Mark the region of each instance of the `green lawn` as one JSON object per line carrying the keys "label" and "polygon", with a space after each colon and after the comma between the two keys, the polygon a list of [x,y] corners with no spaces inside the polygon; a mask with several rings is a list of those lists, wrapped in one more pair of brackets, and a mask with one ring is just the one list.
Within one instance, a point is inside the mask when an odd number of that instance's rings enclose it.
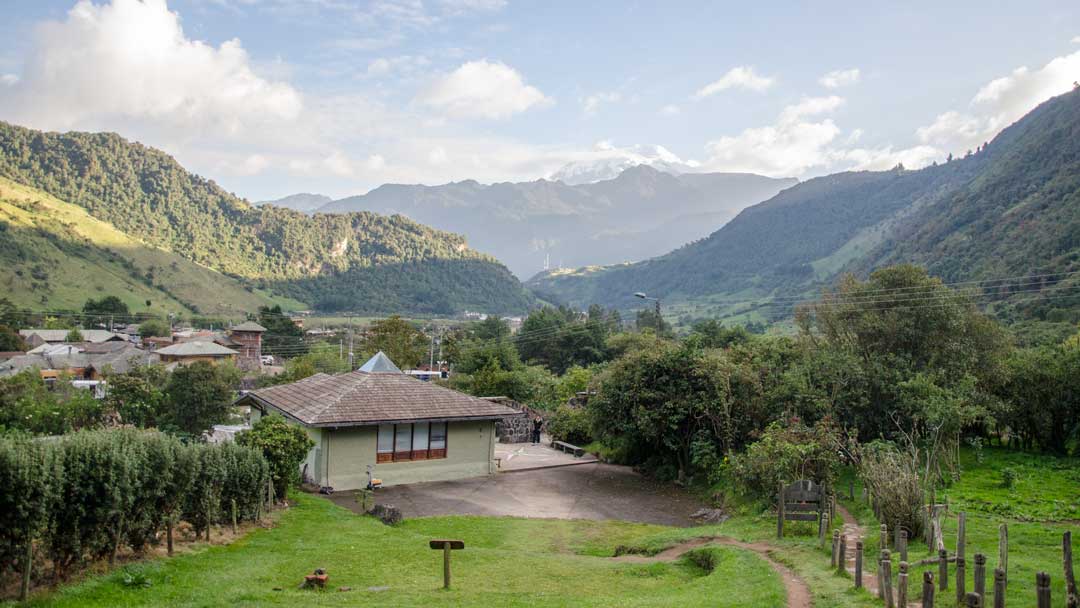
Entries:
{"label": "green lawn", "polygon": [[[981,552],[987,556],[987,605],[992,605],[992,571],[998,564],[998,526],[1003,523],[1008,524],[1009,554],[1007,605],[1020,607],[1035,606],[1035,573],[1041,571],[1050,573],[1054,602],[1063,601],[1064,595],[1061,542],[1063,532],[1072,529],[1075,537],[1080,531],[1080,460],[1019,452],[996,447],[982,449],[981,460],[974,449],[964,449],[961,453],[961,476],[959,481],[939,492],[938,501],[949,500],[949,515],[943,522],[946,545],[951,553],[955,551],[957,538],[957,513],[966,512],[966,591],[973,591],[974,555]],[[868,530],[876,530],[879,524],[865,504],[845,504]],[[930,553],[920,538],[909,543],[909,560],[916,561],[929,557]],[[879,553],[877,534],[870,532],[865,546],[868,557]],[[937,566],[912,569],[909,581],[921,581],[923,571],[932,571],[937,578]],[[1003,486],[1004,469],[1015,471],[1016,481],[1010,489]],[[950,565],[950,588],[946,595],[951,601],[955,588],[955,565]],[[1080,537],[1074,540],[1074,551],[1080,551]],[[856,486],[857,496],[862,487]]]}
{"label": "green lawn", "polygon": [[[274,528],[256,531],[231,545],[208,548],[191,554],[129,566],[125,570],[139,572],[151,581],[148,587],[125,587],[122,571],[96,577],[34,600],[37,605],[77,606],[158,605],[206,606],[223,605],[365,605],[428,606],[434,604],[461,606],[783,606],[785,596],[781,580],[763,559],[751,552],[725,547],[706,548],[712,559],[685,559],[672,563],[622,563],[611,560],[615,547],[669,531],[663,527],[629,523],[472,517],[442,517],[410,520],[393,529],[371,518],[357,516],[318,497],[298,496],[296,506],[279,515]],[[427,539],[439,537],[462,538],[468,548],[454,553],[454,588],[441,591],[441,553],[427,549]],[[329,571],[331,590],[320,592],[297,590],[303,575],[320,566]],[[697,564],[711,562],[711,572]],[[352,591],[338,592],[340,586],[350,586]]]}

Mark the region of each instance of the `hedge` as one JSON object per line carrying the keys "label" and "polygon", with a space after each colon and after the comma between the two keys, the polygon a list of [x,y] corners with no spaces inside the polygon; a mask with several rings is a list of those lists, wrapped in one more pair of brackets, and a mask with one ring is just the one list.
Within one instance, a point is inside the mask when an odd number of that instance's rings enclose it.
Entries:
{"label": "hedge", "polygon": [[27,542],[35,542],[52,559],[55,575],[61,577],[88,559],[113,558],[120,547],[127,546],[139,553],[149,544],[158,544],[162,530],[184,518],[200,533],[209,524],[231,523],[234,500],[239,520],[254,520],[260,515],[261,500],[266,497],[270,470],[260,451],[232,444],[186,444],[161,432],[130,429],[82,431],[50,439],[0,435],[0,527],[0,575],[23,569]]}

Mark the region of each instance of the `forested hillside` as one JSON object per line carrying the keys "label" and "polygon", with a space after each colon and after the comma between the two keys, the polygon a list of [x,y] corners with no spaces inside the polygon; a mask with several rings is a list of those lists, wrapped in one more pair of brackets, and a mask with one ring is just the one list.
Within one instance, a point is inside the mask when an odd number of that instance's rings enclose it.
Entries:
{"label": "forested hillside", "polygon": [[[711,312],[734,311],[733,303],[764,302],[774,297],[809,293],[847,269],[863,275],[880,265],[912,261],[951,281],[1069,271],[1075,268],[1080,227],[1080,92],[1074,91],[1044,103],[979,150],[953,161],[911,172],[900,167],[890,171],[840,173],[806,181],[740,213],[738,217],[707,238],[643,263],[545,273],[530,281],[530,286],[544,298],[579,305],[594,303],[625,308],[634,305],[633,293],[642,290],[674,302],[712,303]],[[1047,284],[1059,290],[1066,285],[1056,281],[1072,275],[1058,275]]]}
{"label": "forested hillside", "polygon": [[44,133],[0,122],[0,176],[38,188],[60,199],[83,207],[90,215],[151,246],[165,249],[196,263],[229,275],[251,286],[290,297],[322,309],[382,312],[450,313],[467,307],[496,312],[523,310],[531,300],[520,284],[502,264],[469,248],[461,236],[435,230],[400,216],[387,217],[371,213],[311,216],[274,206],[254,207],[208,180],[189,173],[166,153],[126,140],[115,134]]}

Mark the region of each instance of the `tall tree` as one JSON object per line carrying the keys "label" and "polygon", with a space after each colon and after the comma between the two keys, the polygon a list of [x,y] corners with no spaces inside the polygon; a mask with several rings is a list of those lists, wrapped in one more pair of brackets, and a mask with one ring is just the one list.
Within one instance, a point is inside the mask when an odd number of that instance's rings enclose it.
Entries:
{"label": "tall tree", "polygon": [[364,341],[364,350],[370,356],[381,350],[401,369],[415,368],[429,359],[430,339],[410,323],[396,315],[372,323]]}
{"label": "tall tree", "polygon": [[240,372],[232,365],[214,365],[201,361],[190,365],[177,367],[169,378],[166,388],[167,401],[164,419],[165,424],[180,432],[193,436],[199,436],[213,426],[227,421],[235,390],[239,384]]}

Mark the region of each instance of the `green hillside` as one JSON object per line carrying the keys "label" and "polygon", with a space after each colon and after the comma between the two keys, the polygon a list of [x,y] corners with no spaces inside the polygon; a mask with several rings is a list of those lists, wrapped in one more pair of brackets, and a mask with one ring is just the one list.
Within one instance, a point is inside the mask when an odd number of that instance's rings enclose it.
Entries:
{"label": "green hillside", "polygon": [[64,202],[33,188],[0,177],[0,285],[7,298],[19,306],[35,309],[80,309],[88,298],[99,298],[103,295],[117,295],[134,311],[155,313],[184,312],[229,315],[275,303],[295,308],[301,303],[284,298],[274,298],[247,288],[238,281],[166,251],[145,245],[104,222],[91,217],[80,207]]}
{"label": "green hillside", "polygon": [[461,236],[428,228],[401,216],[386,217],[371,213],[308,216],[303,213],[271,206],[257,208],[223,190],[213,182],[187,172],[169,155],[111,134],[45,133],[0,122],[0,176],[34,187],[85,209],[91,216],[108,223],[137,240],[232,277],[254,288],[278,293],[321,309],[380,312],[451,313],[468,307],[493,312],[521,311],[531,302],[530,297],[508,270],[494,259],[471,250]]}
{"label": "green hillside", "polygon": [[[712,235],[660,257],[634,264],[547,272],[531,279],[529,285],[540,297],[582,306],[593,303],[624,308],[640,306],[632,294],[641,290],[663,298],[678,310],[725,315],[744,314],[772,298],[813,293],[845,270],[864,274],[881,265],[910,262],[921,264],[950,281],[1072,271],[1080,248],[1080,90],[1050,100],[1013,125],[978,152],[953,161],[915,171],[849,172],[808,180],[750,208]],[[766,306],[773,318],[790,313],[790,307]],[[1025,302],[1026,315],[1042,314]]]}

